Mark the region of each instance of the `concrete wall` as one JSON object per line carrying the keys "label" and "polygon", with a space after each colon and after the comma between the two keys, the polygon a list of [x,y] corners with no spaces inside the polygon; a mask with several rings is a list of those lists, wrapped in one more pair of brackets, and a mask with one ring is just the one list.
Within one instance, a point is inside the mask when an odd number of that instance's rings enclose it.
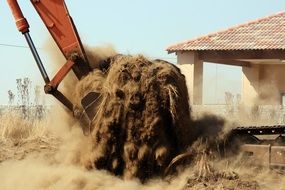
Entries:
{"label": "concrete wall", "polygon": [[261,65],[254,65],[251,67],[243,67],[242,90],[242,102],[246,105],[255,105],[253,104],[262,105],[279,105],[281,102],[281,93],[285,93],[285,65],[277,64],[265,64]]}
{"label": "concrete wall", "polygon": [[277,64],[279,65],[261,65],[260,70],[260,79],[259,96],[259,100],[260,104],[265,104],[276,105],[281,103],[281,94],[285,92],[285,65]]}
{"label": "concrete wall", "polygon": [[243,74],[242,75],[242,86],[241,91],[242,89],[241,95],[241,99],[242,103],[249,106],[249,105],[253,105],[255,104],[255,100],[258,95],[259,87],[259,75],[260,69],[259,65],[254,65],[250,67],[243,67],[242,70]]}
{"label": "concrete wall", "polygon": [[203,62],[197,58],[196,54],[193,52],[178,52],[177,55],[177,61],[178,65],[177,65],[181,70],[182,74],[186,75],[185,76],[190,100],[190,104],[195,105],[200,105],[202,104],[203,84]]}

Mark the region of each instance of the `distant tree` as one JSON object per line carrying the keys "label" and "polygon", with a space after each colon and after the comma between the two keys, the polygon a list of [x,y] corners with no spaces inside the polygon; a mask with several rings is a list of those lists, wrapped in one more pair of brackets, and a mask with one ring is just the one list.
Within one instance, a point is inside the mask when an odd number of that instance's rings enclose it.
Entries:
{"label": "distant tree", "polygon": [[226,111],[228,115],[232,115],[234,112],[234,106],[233,101],[234,95],[233,97],[232,93],[228,92],[225,92],[225,99],[226,107]]}
{"label": "distant tree", "polygon": [[228,105],[233,105],[233,99],[234,95],[233,97],[232,93],[229,92],[225,92],[225,103]]}
{"label": "distant tree", "polygon": [[34,101],[35,105],[39,105],[40,104],[39,101],[40,103],[41,93],[41,87],[37,85],[34,87],[34,90],[35,96]]}
{"label": "distant tree", "polygon": [[34,100],[35,108],[34,113],[35,118],[42,119],[44,114],[44,107],[41,103],[40,105],[41,91],[41,87],[37,85],[38,86],[35,86],[34,90],[35,96]]}
{"label": "distant tree", "polygon": [[8,91],[8,95],[9,103],[8,101],[9,106],[13,105],[14,103],[15,97],[14,93],[10,90]]}
{"label": "distant tree", "polygon": [[28,77],[21,79],[16,79],[18,94],[18,103],[20,106],[22,110],[23,117],[26,118],[29,116],[28,109],[28,108],[30,105],[30,95],[31,81]]}
{"label": "distant tree", "polygon": [[[32,81],[27,77],[22,79],[21,78],[17,79],[16,78],[17,90],[17,105],[21,113],[23,118],[28,119],[34,120],[37,119],[41,119],[45,116],[46,110],[43,100],[41,100],[41,87],[37,85],[34,87],[32,87]],[[12,92],[13,91],[8,91],[9,99],[9,105],[10,103],[11,105],[14,100],[15,96]],[[32,101],[31,97],[35,98]]]}

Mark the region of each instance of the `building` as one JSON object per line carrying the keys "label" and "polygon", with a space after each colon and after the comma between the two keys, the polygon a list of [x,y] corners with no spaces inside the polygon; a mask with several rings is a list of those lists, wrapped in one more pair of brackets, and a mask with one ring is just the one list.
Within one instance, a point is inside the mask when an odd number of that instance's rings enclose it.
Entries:
{"label": "building", "polygon": [[285,12],[283,12],[229,28],[225,30],[210,34],[180,43],[174,44],[167,48],[168,53],[176,53],[177,57],[177,64],[187,67],[189,74],[185,77],[187,78],[191,104],[198,105],[202,105],[203,83],[203,62],[208,62],[222,64],[233,65],[242,67],[242,83],[241,100],[244,105],[285,105]]}

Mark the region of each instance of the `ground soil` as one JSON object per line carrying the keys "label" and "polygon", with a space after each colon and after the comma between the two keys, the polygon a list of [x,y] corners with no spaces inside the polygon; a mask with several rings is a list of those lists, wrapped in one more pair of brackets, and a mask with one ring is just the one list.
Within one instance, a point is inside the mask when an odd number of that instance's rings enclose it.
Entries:
{"label": "ground soil", "polygon": [[49,157],[55,155],[56,151],[58,150],[59,144],[59,140],[55,138],[53,139],[36,138],[36,139],[27,140],[23,141],[16,141],[18,142],[7,140],[0,140],[0,163],[3,162],[10,160],[22,160],[26,158],[28,156],[32,154],[36,154],[34,155],[40,154],[44,156]]}
{"label": "ground soil", "polygon": [[[90,170],[88,171],[80,169],[80,166],[71,169],[69,164],[63,164],[63,160],[60,160],[58,156],[62,154],[61,148],[64,142],[56,138],[50,138],[46,140],[36,139],[27,140],[15,144],[7,141],[1,141],[0,152],[0,176],[2,176],[2,180],[0,184],[1,189],[25,189],[20,185],[24,182],[29,181],[28,189],[60,189],[65,188],[82,190],[83,189],[113,189],[115,186],[124,189],[158,189],[197,190],[215,190],[219,189],[228,190],[247,190],[268,189],[268,186],[261,188],[257,180],[254,180],[254,172],[243,175],[227,170],[218,170],[214,169],[210,165],[210,172],[203,176],[199,176],[199,172],[201,173],[198,162],[183,168],[183,170],[174,176],[170,176],[163,180],[151,181],[141,184],[134,180],[120,180],[119,177],[114,178],[112,174],[107,174],[103,171]],[[19,181],[18,185],[13,182]],[[23,176],[18,174],[26,174]]]}

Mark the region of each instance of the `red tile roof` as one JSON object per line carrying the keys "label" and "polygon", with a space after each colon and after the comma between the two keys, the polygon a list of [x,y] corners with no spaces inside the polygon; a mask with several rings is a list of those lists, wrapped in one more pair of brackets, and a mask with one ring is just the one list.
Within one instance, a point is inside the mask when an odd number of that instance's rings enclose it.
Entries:
{"label": "red tile roof", "polygon": [[233,27],[229,28],[225,30],[214,33],[184,42],[172,45],[166,49],[170,52],[183,51],[188,51],[211,50],[252,50],[275,49],[285,49],[285,12],[281,12],[276,14],[253,21]]}

